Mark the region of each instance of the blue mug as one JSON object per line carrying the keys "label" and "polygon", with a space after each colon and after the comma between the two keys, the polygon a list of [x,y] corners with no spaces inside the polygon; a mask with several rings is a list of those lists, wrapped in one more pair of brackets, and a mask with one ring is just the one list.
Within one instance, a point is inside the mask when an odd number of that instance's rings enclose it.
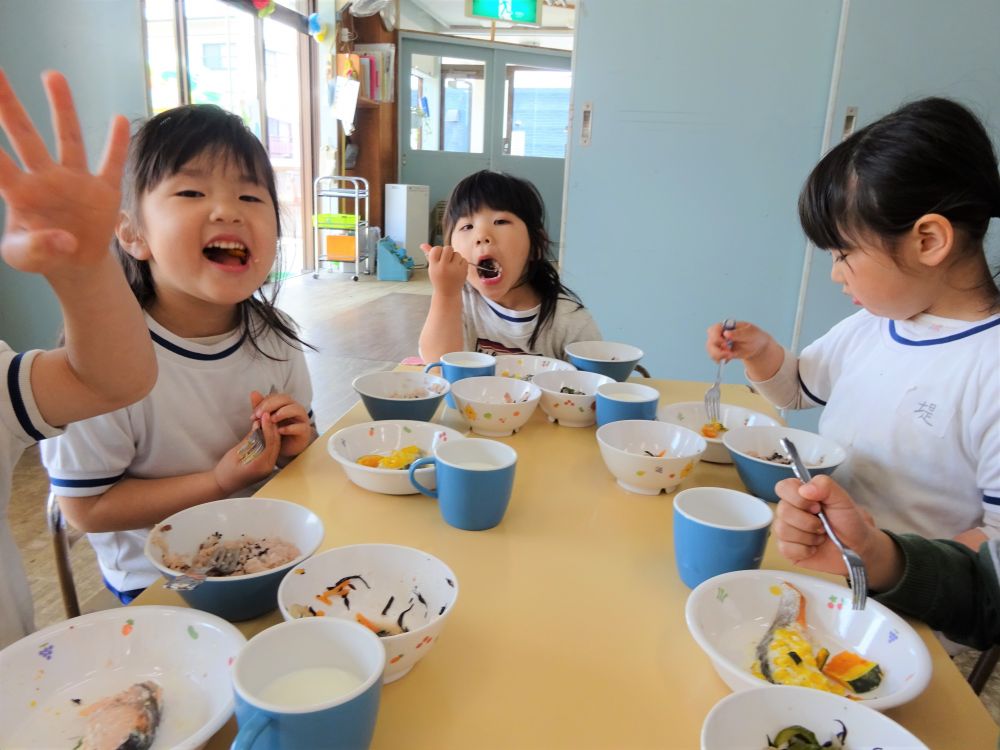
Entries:
{"label": "blue mug", "polygon": [[611,422],[623,420],[655,420],[660,395],[657,389],[642,384],[626,382],[614,382],[601,384],[596,391],[595,405],[597,426],[602,426]]}
{"label": "blue mug", "polygon": [[[443,518],[451,526],[465,530],[483,530],[495,527],[500,523],[507,509],[513,488],[517,455],[513,448],[503,443],[485,439],[471,438],[439,444],[434,448],[434,455],[418,459],[409,466],[409,477],[412,485],[423,494],[436,498]],[[415,473],[419,466],[435,464],[437,490],[432,490],[422,485],[416,480]]]}
{"label": "blue mug", "polygon": [[738,570],[758,569],[763,558],[773,516],[771,509],[764,501],[739,491],[712,487],[699,487],[685,490],[676,495],[673,505],[673,533],[676,567],[683,582],[692,589],[704,581],[717,575]]}
{"label": "blue mug", "polygon": [[255,635],[237,656],[232,669],[238,731],[231,750],[300,750],[304,748],[351,750],[369,747],[373,735],[379,704],[386,658],[384,646],[374,632],[357,623],[337,618],[317,617],[288,621],[269,628]]}
{"label": "blue mug", "polygon": [[[441,360],[427,364],[424,370],[425,374],[435,367],[440,367],[444,378],[450,383],[470,377],[495,375],[495,360],[493,356],[486,353],[467,351],[449,353],[442,356]],[[448,407],[457,408],[450,390],[445,399]]]}

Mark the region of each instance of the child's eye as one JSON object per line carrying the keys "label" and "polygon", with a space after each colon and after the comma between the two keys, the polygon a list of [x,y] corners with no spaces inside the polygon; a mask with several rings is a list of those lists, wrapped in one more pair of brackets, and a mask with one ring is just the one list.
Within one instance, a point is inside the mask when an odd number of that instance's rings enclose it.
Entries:
{"label": "child's eye", "polygon": [[182,197],[189,198],[204,197],[204,194],[202,192],[195,190],[181,190],[176,193],[177,196]]}
{"label": "child's eye", "polygon": [[500,225],[509,224],[510,222],[508,219],[504,218],[499,218],[494,220],[494,224],[496,225]]}
{"label": "child's eye", "polygon": [[466,231],[471,229],[472,228],[472,224],[463,224],[458,226],[458,230],[461,231]]}
{"label": "child's eye", "polygon": [[843,262],[847,260],[847,255],[840,251],[834,251],[834,254],[833,258],[835,263],[839,262]]}
{"label": "child's eye", "polygon": [[241,195],[240,198],[241,201],[262,203],[265,202],[260,197],[253,195],[248,194],[244,195]]}

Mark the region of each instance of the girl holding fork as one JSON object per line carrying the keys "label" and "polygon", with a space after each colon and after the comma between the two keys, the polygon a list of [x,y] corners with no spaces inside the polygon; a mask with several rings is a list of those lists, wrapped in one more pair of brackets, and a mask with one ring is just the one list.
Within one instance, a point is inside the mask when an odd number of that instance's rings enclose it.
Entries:
{"label": "girl holding fork", "polygon": [[813,170],[800,195],[799,212],[804,231],[816,246],[832,251],[832,279],[861,308],[794,357],[768,334],[747,321],[724,333],[718,324],[708,330],[707,350],[715,360],[741,359],[753,385],[778,408],[825,406],[818,430],[847,449],[848,457],[835,476],[883,528],[934,538],[948,536],[976,550],[985,540],[1000,538],[1000,295],[984,252],[984,239],[992,217],[1000,217],[1000,172],[990,137],[980,121],[965,107],[948,99],[932,98],[915,101],[869,125],[832,149]]}
{"label": "girl holding fork", "polygon": [[[90,535],[107,587],[127,604],[159,575],[142,553],[149,527],[181,509],[213,500],[249,494],[280,465],[302,452],[316,436],[310,410],[311,385],[295,324],[275,307],[276,288],[262,289],[278,251],[279,217],[274,174],[264,147],[238,117],[212,105],[187,105],[163,112],[145,123],[132,138],[125,172],[123,204],[113,244],[134,293],[143,308],[159,366],[159,378],[151,393],[138,404],[75,424],[42,451],[53,490],[69,523]],[[263,438],[263,452],[247,454],[244,445],[257,429]]]}

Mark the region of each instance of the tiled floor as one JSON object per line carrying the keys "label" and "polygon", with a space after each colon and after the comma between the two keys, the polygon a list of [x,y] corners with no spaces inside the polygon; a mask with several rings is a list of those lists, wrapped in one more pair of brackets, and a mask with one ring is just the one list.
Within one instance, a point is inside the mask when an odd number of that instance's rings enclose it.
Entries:
{"label": "tiled floor", "polygon": [[[392,368],[403,358],[416,354],[416,341],[429,304],[430,285],[420,271],[411,282],[378,282],[364,275],[356,284],[346,275],[324,273],[318,280],[305,275],[284,281],[279,303],[300,325],[303,338],[320,350],[306,353],[314,390],[313,410],[321,434],[357,399],[349,383],[360,373]],[[35,602],[37,628],[64,619],[44,510],[48,487],[44,471],[39,465],[37,448],[27,451],[15,471],[10,515],[14,534],[27,567]],[[71,554],[77,589],[85,611],[118,605],[116,600],[104,590],[92,551],[84,538],[74,545]],[[1000,668],[983,690],[983,702],[1000,724]],[[966,675],[976,659],[976,651],[957,656],[956,662]]]}

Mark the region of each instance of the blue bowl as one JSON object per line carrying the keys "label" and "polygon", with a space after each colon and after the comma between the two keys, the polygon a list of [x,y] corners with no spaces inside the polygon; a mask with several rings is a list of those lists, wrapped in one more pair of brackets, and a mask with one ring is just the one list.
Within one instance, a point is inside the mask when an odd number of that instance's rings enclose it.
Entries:
{"label": "blue bowl", "polygon": [[178,592],[189,606],[211,613],[230,621],[239,621],[255,618],[277,608],[277,590],[285,574],[315,552],[324,537],[324,527],[318,516],[303,506],[288,501],[255,497],[251,498],[233,498],[210,502],[188,508],[168,517],[153,529],[146,540],[145,555],[168,580],[176,577],[182,572],[164,565],[165,551],[190,558],[211,533],[218,532],[223,540],[235,540],[240,537],[280,539],[295,545],[300,554],[285,564],[255,573],[223,577],[208,577],[198,588]]}
{"label": "blue bowl", "polygon": [[567,345],[565,349],[566,359],[579,370],[598,373],[610,377],[619,382],[626,381],[643,355],[643,351],[636,347],[621,343],[601,341],[580,341]]}
{"label": "blue bowl", "polygon": [[775,483],[795,476],[791,465],[766,460],[775,453],[785,456],[778,439],[785,437],[792,440],[811,474],[831,474],[846,459],[846,451],[835,442],[814,433],[782,426],[748,426],[731,429],[723,434],[723,443],[731,456],[740,478],[750,493],[768,502],[778,502],[778,497],[775,491]]}
{"label": "blue bowl", "polygon": [[450,383],[444,378],[420,372],[404,371],[380,371],[358,376],[352,383],[373,420],[404,420],[431,421],[441,401],[450,390]]}

